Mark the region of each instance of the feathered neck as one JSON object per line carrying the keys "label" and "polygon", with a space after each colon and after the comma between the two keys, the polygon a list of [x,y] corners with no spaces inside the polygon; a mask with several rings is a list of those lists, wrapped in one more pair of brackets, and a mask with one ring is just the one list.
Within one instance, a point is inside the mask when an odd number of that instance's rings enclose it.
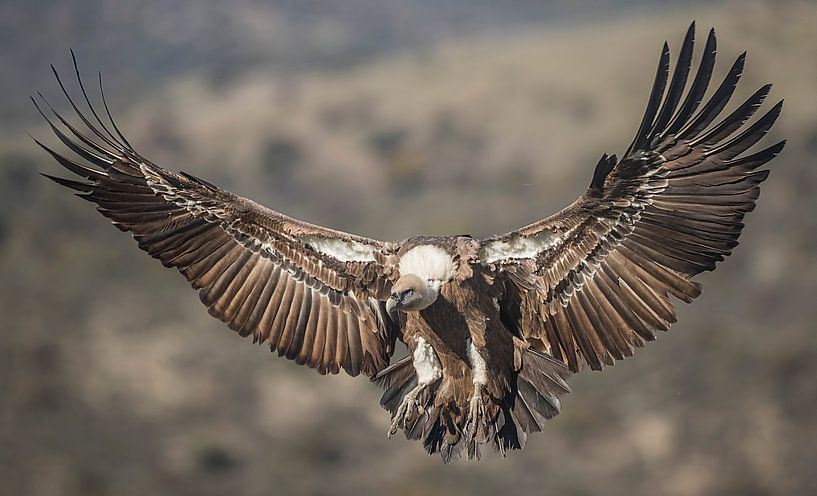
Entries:
{"label": "feathered neck", "polygon": [[400,257],[399,268],[401,275],[410,274],[414,274],[428,281],[438,281],[441,283],[447,282],[455,276],[458,268],[456,263],[448,253],[440,247],[432,245],[420,245],[413,248]]}

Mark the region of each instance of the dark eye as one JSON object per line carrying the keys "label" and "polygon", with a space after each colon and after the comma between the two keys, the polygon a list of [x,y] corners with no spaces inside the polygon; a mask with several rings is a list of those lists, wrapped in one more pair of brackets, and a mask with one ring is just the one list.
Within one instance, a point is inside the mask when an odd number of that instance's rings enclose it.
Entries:
{"label": "dark eye", "polygon": [[401,298],[402,299],[413,294],[415,290],[411,289],[407,289],[403,291],[400,296]]}

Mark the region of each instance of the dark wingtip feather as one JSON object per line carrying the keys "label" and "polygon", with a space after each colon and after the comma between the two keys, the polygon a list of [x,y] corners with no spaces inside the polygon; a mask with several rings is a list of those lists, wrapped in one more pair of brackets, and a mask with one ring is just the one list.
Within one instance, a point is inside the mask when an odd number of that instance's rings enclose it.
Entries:
{"label": "dark wingtip feather", "polygon": [[[73,65],[76,78],[85,101],[89,109],[97,122],[101,127],[113,141],[110,145],[120,151],[121,151],[125,148],[124,144],[118,140],[101,119],[91,103],[83,82],[77,60],[72,50],[71,52]],[[110,141],[106,137],[106,141]]]}
{"label": "dark wingtip feather", "polygon": [[665,130],[664,135],[669,134],[674,134],[685,125],[698,107],[704,96],[710,80],[714,66],[717,49],[717,40],[715,34],[714,28],[711,28],[708,34],[701,60],[697,73],[682,105]]}
{"label": "dark wingtip feather", "polygon": [[690,142],[690,146],[695,146],[699,144],[710,145],[715,145],[728,137],[743,126],[754,114],[762,105],[772,88],[772,84],[766,84],[760,88],[748,98],[736,109],[719,123],[706,132]]}
{"label": "dark wingtip feather", "polygon": [[670,56],[668,43],[665,40],[662,50],[652,89],[643,118],[635,137],[633,141],[626,151],[625,155],[629,155],[633,150],[637,150],[641,148],[646,144],[665,90],[669,72]]}
{"label": "dark wingtip feather", "polygon": [[50,175],[45,173],[38,173],[45,177],[62,186],[84,193],[89,193],[93,191],[93,186],[89,184],[55,176]]}
{"label": "dark wingtip feather", "polygon": [[776,104],[753,124],[739,135],[724,143],[708,151],[706,155],[719,155],[722,159],[729,160],[739,155],[759,141],[771,128],[781,113],[783,105],[782,99]]}
{"label": "dark wingtip feather", "polygon": [[609,157],[605,153],[600,159],[595,168],[593,176],[590,185],[590,189],[595,190],[601,190],[603,187],[604,181],[614,167],[616,162],[615,159],[615,155]]}
{"label": "dark wingtip feather", "polygon": [[651,138],[656,135],[660,135],[664,131],[674,114],[683,94],[692,64],[692,58],[694,45],[695,25],[694,20],[685,34],[670,84],[659,113],[651,129],[647,138]]}
{"label": "dark wingtip feather", "polygon": [[[45,120],[59,140],[77,154],[87,160],[105,169],[105,165],[110,163],[108,159],[80,145],[72,140],[52,122],[35,100],[32,98],[33,103],[38,111]],[[81,141],[98,152],[114,159],[110,152],[95,143],[81,133],[75,128],[58,113],[54,109],[39,91],[38,94],[45,104],[56,118],[65,126]]]}
{"label": "dark wingtip feather", "polygon": [[35,142],[39,146],[54,158],[59,163],[65,168],[78,175],[87,179],[95,181],[107,176],[105,172],[81,165],[59,154],[32,136],[29,135]]}
{"label": "dark wingtip feather", "polygon": [[[116,143],[112,141],[98,130],[88,119],[76,104],[65,86],[57,70],[52,64],[50,67],[55,78],[61,90],[76,114],[88,128],[92,132],[105,142],[109,146],[113,147],[115,149],[119,149]],[[79,79],[81,89],[82,87],[81,79]],[[93,109],[91,106],[91,110],[93,114]]]}
{"label": "dark wingtip feather", "polygon": [[[86,145],[94,150],[98,153],[112,159],[116,157],[112,152],[97,143],[85,135],[81,132],[59,113],[53,107],[40,91],[37,91],[38,96],[48,108],[53,116],[57,118],[72,134]],[[53,128],[54,126],[49,119],[43,112],[33,97],[31,97],[32,101],[37,109],[40,113],[52,127],[55,133],[59,136],[60,132]]]}
{"label": "dark wingtip feather", "polygon": [[100,93],[105,110],[108,118],[115,131],[129,151],[133,151],[133,147],[120,130],[113,118],[110,109],[108,105],[103,86],[103,82],[102,78],[101,71],[98,71],[98,81]]}
{"label": "dark wingtip feather", "polygon": [[[37,101],[34,97],[35,96],[30,96],[29,98],[34,105],[37,110],[44,119],[50,124],[49,118],[48,117],[44,112]],[[40,91],[36,91],[37,95],[47,104],[47,100],[46,100],[43,95]]]}
{"label": "dark wingtip feather", "polygon": [[743,73],[747,52],[744,52],[738,56],[724,79],[707,103],[695,117],[680,130],[678,132],[679,137],[685,139],[691,139],[695,137],[709,125],[717,116],[729,101]]}
{"label": "dark wingtip feather", "polygon": [[41,142],[33,135],[27,131],[24,133],[38,145],[41,146],[43,146]]}

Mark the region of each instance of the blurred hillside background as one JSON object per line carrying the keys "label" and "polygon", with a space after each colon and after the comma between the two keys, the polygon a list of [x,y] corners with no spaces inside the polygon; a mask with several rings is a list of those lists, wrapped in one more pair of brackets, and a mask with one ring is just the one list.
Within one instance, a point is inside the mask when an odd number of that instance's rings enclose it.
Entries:
{"label": "blurred hillside background", "polygon": [[[499,2],[463,0],[158,1],[106,2],[101,0],[0,2],[0,331],[0,495],[327,494],[545,494],[588,495],[817,494],[817,257],[817,6],[814,2],[597,0],[585,2],[522,0]],[[415,233],[499,233],[542,217],[571,202],[586,187],[598,156],[625,150],[641,117],[663,40],[668,39],[675,55],[689,21],[698,20],[698,41],[714,25],[720,37],[716,80],[743,49],[750,53],[736,101],[766,82],[775,82],[772,98],[788,100],[783,115],[764,143],[789,138],[735,253],[715,273],[703,275],[704,293],[692,306],[682,308],[674,331],[602,374],[587,372],[575,376],[562,413],[520,453],[446,466],[415,443],[385,437],[389,415],[378,407],[379,390],[363,378],[323,377],[251,345],[208,316],[182,278],[153,261],[91,208],[36,174],[59,168],[24,135],[26,131],[57,145],[26,98],[38,89],[65,110],[47,64],[70,74],[69,46],[74,48],[91,84],[101,68],[115,115],[136,148],[157,163],[190,172],[299,218],[382,239],[399,239]]]}

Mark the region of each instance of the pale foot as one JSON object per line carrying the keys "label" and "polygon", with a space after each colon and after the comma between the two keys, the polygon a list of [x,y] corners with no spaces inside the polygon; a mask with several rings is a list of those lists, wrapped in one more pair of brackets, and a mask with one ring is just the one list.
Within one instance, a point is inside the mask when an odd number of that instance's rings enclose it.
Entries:
{"label": "pale foot", "polygon": [[485,404],[483,399],[482,388],[480,385],[475,385],[475,388],[470,400],[468,418],[467,418],[465,431],[472,437],[475,435],[480,421],[485,418],[486,414]]}
{"label": "pale foot", "polygon": [[394,415],[390,428],[387,434],[390,439],[399,429],[408,427],[408,421],[411,417],[411,412],[416,411],[418,416],[424,415],[425,411],[422,405],[417,401],[417,397],[425,387],[424,385],[419,385],[406,394]]}

